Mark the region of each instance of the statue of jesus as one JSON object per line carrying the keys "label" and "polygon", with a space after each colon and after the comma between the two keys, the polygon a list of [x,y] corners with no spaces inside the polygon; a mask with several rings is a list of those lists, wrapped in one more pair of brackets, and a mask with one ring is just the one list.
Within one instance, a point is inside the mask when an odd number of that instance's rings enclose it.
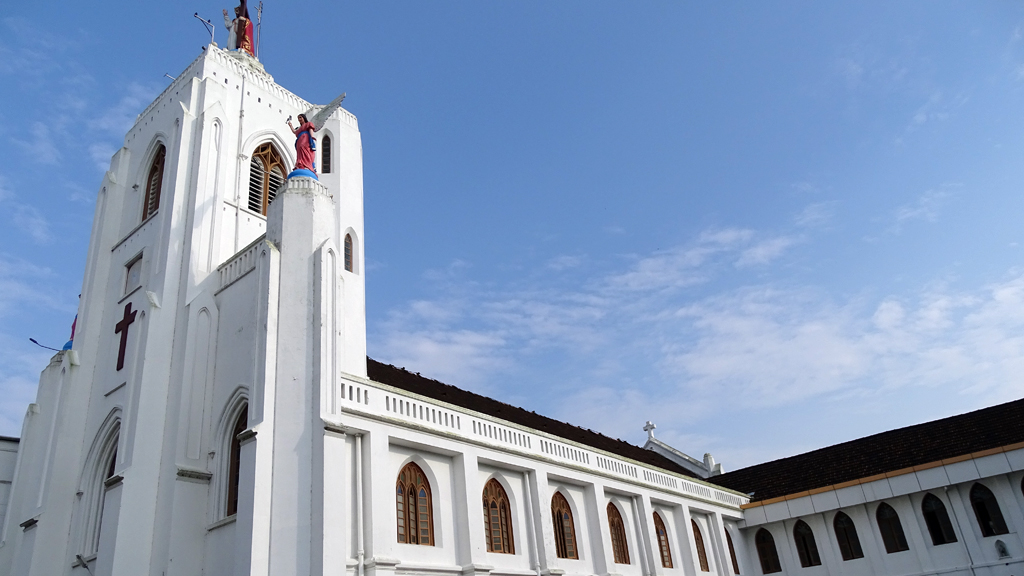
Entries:
{"label": "statue of jesus", "polygon": [[235,18],[230,20],[227,10],[222,10],[225,22],[225,26],[229,31],[229,36],[227,46],[228,50],[241,50],[254,57],[253,46],[253,25],[248,13],[246,0],[240,0],[240,5],[234,8]]}

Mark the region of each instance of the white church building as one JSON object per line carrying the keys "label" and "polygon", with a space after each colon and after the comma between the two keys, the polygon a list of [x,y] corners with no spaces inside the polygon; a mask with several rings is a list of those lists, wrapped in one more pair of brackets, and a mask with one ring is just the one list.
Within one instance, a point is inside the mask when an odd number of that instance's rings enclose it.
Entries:
{"label": "white church building", "polygon": [[276,84],[255,58],[210,46],[137,118],[99,187],[73,347],[54,356],[41,375],[36,401],[28,407],[20,439],[0,438],[0,575],[25,576],[394,576],[679,576],[752,574],[829,575],[1024,575],[1024,400],[879,435],[728,473],[709,456],[697,460],[651,436],[642,448],[373,361],[366,356],[362,152],[357,118],[341,108],[333,112],[317,134],[319,178],[285,178],[296,157],[286,118],[320,109]]}

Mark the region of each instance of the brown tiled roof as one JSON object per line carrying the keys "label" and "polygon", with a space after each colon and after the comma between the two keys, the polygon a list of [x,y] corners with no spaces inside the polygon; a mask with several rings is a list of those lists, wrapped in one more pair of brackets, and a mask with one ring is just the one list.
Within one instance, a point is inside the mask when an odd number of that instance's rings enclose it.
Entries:
{"label": "brown tiled roof", "polygon": [[753,493],[752,502],[788,495],[991,449],[1006,446],[1024,441],[1024,399],[1022,399],[968,413],[877,434],[790,457],[741,469],[709,479],[713,483],[748,494]]}
{"label": "brown tiled roof", "polygon": [[498,418],[559,437],[663,469],[693,477],[692,473],[664,457],[656,453],[617,439],[613,439],[593,431],[575,426],[434,380],[410,372],[404,369],[367,358],[368,377],[372,380],[427,397]]}

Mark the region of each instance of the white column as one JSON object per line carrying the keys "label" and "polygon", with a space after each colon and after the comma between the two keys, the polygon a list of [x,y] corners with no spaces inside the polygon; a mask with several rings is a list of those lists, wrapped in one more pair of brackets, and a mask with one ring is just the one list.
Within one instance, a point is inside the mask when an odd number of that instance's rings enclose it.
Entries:
{"label": "white column", "polygon": [[321,330],[324,320],[322,291],[317,283],[318,257],[326,245],[332,247],[336,228],[334,204],[325,187],[310,178],[292,178],[268,209],[267,240],[279,249],[279,288],[281,296],[276,302],[277,320],[276,363],[265,375],[265,401],[273,400],[273,412],[263,412],[264,421],[273,420],[269,436],[259,433],[258,442],[268,442],[272,448],[273,462],[268,474],[257,476],[256,483],[269,482],[269,509],[260,511],[268,515],[267,560],[265,566],[253,565],[253,574],[308,576],[322,573],[323,551],[323,489],[324,426],[320,415],[322,380],[335,375],[321,373]]}

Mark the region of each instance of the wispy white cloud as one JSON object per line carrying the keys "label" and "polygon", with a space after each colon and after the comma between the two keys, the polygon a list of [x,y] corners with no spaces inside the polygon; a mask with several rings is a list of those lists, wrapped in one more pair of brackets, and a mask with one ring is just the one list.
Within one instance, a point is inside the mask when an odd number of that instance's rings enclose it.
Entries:
{"label": "wispy white cloud", "polygon": [[948,185],[940,189],[928,190],[917,197],[914,202],[897,207],[892,215],[892,224],[889,231],[897,233],[901,231],[906,224],[913,221],[936,222],[941,209],[952,196],[954,186]]}
{"label": "wispy white cloud", "polygon": [[0,175],[0,206],[4,207],[6,213],[15,227],[28,235],[36,244],[48,244],[51,239],[49,222],[37,208],[20,201],[15,193],[11,189],[6,178]]}
{"label": "wispy white cloud", "polygon": [[[945,395],[967,394],[993,402],[1020,396],[1024,382],[1024,275],[1013,275],[1002,282],[960,291],[941,284],[924,286],[915,292],[870,297],[860,294],[838,297],[813,286],[777,286],[751,277],[732,290],[704,296],[693,282],[723,274],[743,262],[766,264],[784,256],[797,243],[793,236],[770,237],[745,228],[707,229],[690,243],[579,278],[575,291],[541,287],[493,291],[465,281],[438,300],[419,300],[391,313],[388,324],[372,335],[371,354],[431,376],[511,401],[518,397],[513,383],[524,379],[548,381],[547,391],[532,386],[533,401],[544,397],[547,414],[615,436],[634,437],[645,419],[659,421],[662,436],[697,443],[692,431],[705,423],[739,411],[792,406],[815,399],[854,405],[910,389],[936,390]],[[903,210],[903,220],[930,217],[928,210]],[[699,458],[706,446],[692,444],[681,446]],[[726,453],[734,458],[757,458],[735,447]],[[451,274],[437,273],[446,282],[453,282]]]}
{"label": "wispy white cloud", "polygon": [[50,233],[48,221],[45,219],[39,210],[32,206],[23,204],[19,204],[14,207],[13,214],[13,220],[15,225],[21,230],[26,233],[38,244],[48,244],[52,239]]}
{"label": "wispy white cloud", "polygon": [[103,131],[119,137],[123,136],[133,125],[138,115],[160,92],[159,88],[155,85],[145,85],[133,82],[126,87],[125,93],[116,104],[104,110],[94,118],[88,120],[87,124],[90,129]]}
{"label": "wispy white cloud", "polygon": [[742,251],[736,263],[736,267],[762,266],[768,264],[782,256],[785,251],[798,242],[798,239],[790,236],[781,236],[766,239]]}
{"label": "wispy white cloud", "polygon": [[837,202],[821,202],[808,205],[794,218],[794,223],[798,226],[805,228],[815,228],[825,226],[830,223],[834,216]]}
{"label": "wispy white cloud", "polygon": [[100,171],[105,172],[110,166],[112,156],[116,151],[114,147],[108,143],[102,142],[98,142],[89,145],[88,149],[90,157],[95,165]]}

